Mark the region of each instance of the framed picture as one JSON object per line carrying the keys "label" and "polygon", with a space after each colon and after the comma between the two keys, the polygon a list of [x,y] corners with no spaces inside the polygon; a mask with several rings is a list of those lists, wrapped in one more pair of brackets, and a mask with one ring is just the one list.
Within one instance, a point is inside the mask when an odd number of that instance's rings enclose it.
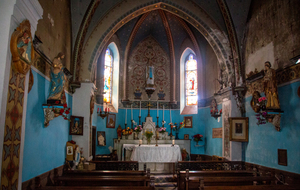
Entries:
{"label": "framed picture", "polygon": [[71,116],[70,129],[69,134],[72,135],[83,135],[83,127],[84,123],[83,122],[84,120],[83,119],[85,118],[76,116]]}
{"label": "framed picture", "polygon": [[184,134],[184,140],[189,140],[189,134]]}
{"label": "framed picture", "polygon": [[230,126],[230,141],[247,142],[248,142],[248,124],[249,118],[247,117],[231,117],[229,118]]}
{"label": "framed picture", "polygon": [[108,114],[107,119],[107,123],[106,128],[115,128],[116,116],[116,114]]}
{"label": "framed picture", "polygon": [[106,142],[105,131],[98,131],[97,133],[98,145],[101,146],[106,146]]}
{"label": "framed picture", "polygon": [[187,116],[189,117],[184,117],[185,127],[186,128],[192,128],[192,116]]}
{"label": "framed picture", "polygon": [[287,166],[287,150],[285,149],[278,149],[278,164],[280,165]]}

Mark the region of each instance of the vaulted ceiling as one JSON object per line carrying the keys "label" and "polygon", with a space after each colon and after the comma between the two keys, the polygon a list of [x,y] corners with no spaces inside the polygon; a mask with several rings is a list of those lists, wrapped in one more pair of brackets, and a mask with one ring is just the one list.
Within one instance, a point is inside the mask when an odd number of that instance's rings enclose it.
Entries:
{"label": "vaulted ceiling", "polygon": [[[188,37],[203,41],[208,39],[204,36],[187,19],[182,19],[182,15],[174,15],[171,11],[159,10],[151,10],[137,16],[135,16],[113,32],[119,37],[121,47],[125,50],[130,41],[130,51],[142,40],[151,34],[169,55],[170,43],[168,37],[172,37],[174,44],[173,48],[179,48],[183,40]],[[76,64],[81,59],[82,49],[84,45],[89,44],[91,39],[95,36],[95,31],[99,30],[99,26],[111,13],[121,7],[130,10],[134,15],[134,10],[142,9],[142,5],[134,5],[131,0],[93,0],[89,1],[85,0],[72,0],[71,2],[73,51],[75,68],[74,73],[76,69]],[[238,49],[242,44],[249,9],[252,0],[191,0],[187,3],[191,3],[195,6],[203,10],[208,18],[200,18],[204,20],[210,19],[221,31],[231,42],[231,47]],[[162,2],[174,6],[172,1],[166,0],[160,0],[146,1],[149,5]],[[184,7],[179,7],[179,9],[188,15],[193,16],[195,12],[191,12]],[[116,21],[121,22],[125,19],[117,12],[114,13]],[[169,29],[169,33],[165,30]],[[132,36],[132,31],[135,34]],[[143,5],[148,6],[147,3]],[[186,2],[182,0],[181,2]]]}

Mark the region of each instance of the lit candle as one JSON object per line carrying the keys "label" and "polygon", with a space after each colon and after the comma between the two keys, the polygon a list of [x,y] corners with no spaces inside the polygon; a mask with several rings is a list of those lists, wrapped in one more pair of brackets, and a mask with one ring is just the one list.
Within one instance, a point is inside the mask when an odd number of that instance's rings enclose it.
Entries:
{"label": "lit candle", "polygon": [[140,105],[139,116],[141,116],[141,102],[140,100]]}
{"label": "lit candle", "polygon": [[164,104],[163,106],[163,122],[164,120]]}
{"label": "lit candle", "polygon": [[97,112],[99,113],[99,107]]}
{"label": "lit candle", "polygon": [[157,117],[159,117],[159,106],[158,105],[159,103],[157,101]]}
{"label": "lit candle", "polygon": [[131,120],[133,120],[133,114],[132,103],[131,106]]}
{"label": "lit candle", "polygon": [[173,138],[172,143],[172,145],[175,145],[175,140]]}
{"label": "lit candle", "polygon": [[125,124],[127,124],[127,107],[126,109],[125,120]]}

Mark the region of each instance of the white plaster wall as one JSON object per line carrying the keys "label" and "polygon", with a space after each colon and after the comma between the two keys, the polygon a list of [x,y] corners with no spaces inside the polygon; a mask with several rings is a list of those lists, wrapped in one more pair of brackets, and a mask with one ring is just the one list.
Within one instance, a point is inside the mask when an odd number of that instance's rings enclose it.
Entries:
{"label": "white plaster wall", "polygon": [[89,155],[90,155],[89,151],[90,131],[90,124],[89,120],[90,116],[90,99],[93,94],[94,96],[94,92],[95,86],[93,83],[81,83],[81,87],[75,90],[77,91],[73,94],[73,100],[72,115],[75,116],[79,116],[84,118],[83,135],[84,136],[78,135],[72,135],[72,138],[80,148],[83,148],[83,156],[87,159],[89,160]]}
{"label": "white plaster wall", "polygon": [[246,66],[246,73],[247,75],[250,71],[254,71],[256,67],[258,71],[259,72],[264,69],[264,64],[266,61],[270,61],[271,64],[273,69],[277,69],[278,67],[277,63],[275,63],[274,52],[274,48],[273,41],[265,46],[249,55],[248,58]]}

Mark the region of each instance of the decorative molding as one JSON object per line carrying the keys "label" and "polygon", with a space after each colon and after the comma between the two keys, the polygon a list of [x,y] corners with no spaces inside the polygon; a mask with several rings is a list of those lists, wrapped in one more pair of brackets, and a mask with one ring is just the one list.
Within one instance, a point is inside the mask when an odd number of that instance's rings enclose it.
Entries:
{"label": "decorative molding", "polygon": [[84,41],[89,25],[96,10],[101,0],[93,0],[90,4],[85,15],[81,24],[80,29],[77,36],[75,44],[74,57],[73,62],[75,63],[73,66],[73,75],[74,73],[73,81],[78,81],[79,77],[80,66],[80,62],[81,58],[83,45]]}

